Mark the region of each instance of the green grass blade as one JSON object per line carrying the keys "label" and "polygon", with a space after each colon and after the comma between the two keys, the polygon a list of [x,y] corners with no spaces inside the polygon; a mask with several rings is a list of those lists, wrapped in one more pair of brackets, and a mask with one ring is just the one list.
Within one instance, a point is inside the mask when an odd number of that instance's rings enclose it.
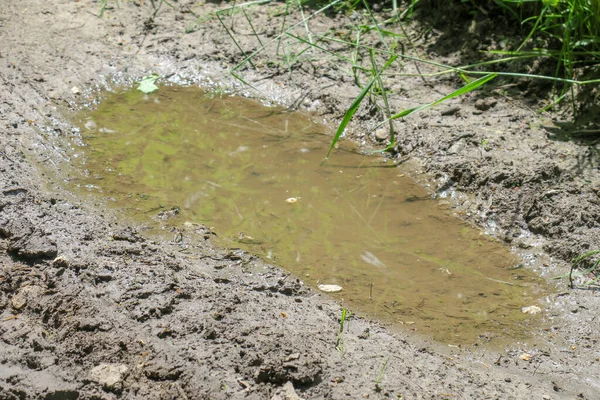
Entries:
{"label": "green grass blade", "polygon": [[372,78],[369,83],[365,86],[357,98],[353,102],[345,114],[342,121],[339,126],[325,158],[325,162],[329,157],[331,152],[336,144],[343,133],[348,124],[358,109],[362,101],[369,91],[375,82],[377,78]]}
{"label": "green grass blade", "polygon": [[492,73],[487,75],[472,82],[466,85],[446,96],[433,102],[429,103],[413,108],[405,110],[401,112],[390,117],[390,120],[401,118],[428,108],[432,107],[452,98],[457,97],[470,92],[480,87],[494,78],[498,75],[496,73]]}
{"label": "green grass blade", "polygon": [[373,75],[376,79],[377,83],[377,86],[381,92],[381,96],[383,100],[385,108],[385,117],[388,118],[389,123],[390,141],[390,145],[392,148],[395,144],[395,136],[394,127],[391,119],[391,112],[387,95],[383,81],[381,78],[381,74],[377,66],[375,58],[374,51],[370,49],[369,53],[372,67]]}
{"label": "green grass blade", "polygon": [[[572,290],[574,287],[574,281],[573,277],[574,271],[578,264],[587,259],[595,255],[600,253],[600,250],[593,250],[579,256],[573,259],[571,263],[571,267],[568,275],[570,287]],[[592,266],[592,267],[587,269],[582,273],[586,274],[597,268],[600,263],[600,260],[597,260]]]}
{"label": "green grass blade", "polygon": [[[217,12],[216,15],[220,23],[223,27],[228,35],[232,40],[238,49],[242,54],[244,56],[247,58],[247,56],[246,52],[242,49],[241,45],[240,45],[226,25],[221,17],[221,16],[220,12]],[[254,66],[251,60],[248,61],[253,68]]]}
{"label": "green grass blade", "polygon": [[324,162],[328,159],[331,152],[335,145],[338,141],[354,114],[355,114],[364,98],[368,93],[371,88],[377,80],[382,72],[390,66],[397,58],[397,56],[392,56],[380,70],[375,72],[374,76],[364,88],[346,112],[342,121],[339,126],[325,158],[323,161]]}

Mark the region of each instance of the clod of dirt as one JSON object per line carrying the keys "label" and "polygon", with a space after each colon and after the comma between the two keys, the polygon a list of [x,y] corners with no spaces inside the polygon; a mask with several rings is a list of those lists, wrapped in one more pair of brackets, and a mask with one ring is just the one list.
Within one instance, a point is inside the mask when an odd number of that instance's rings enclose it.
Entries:
{"label": "clod of dirt", "polygon": [[123,382],[128,372],[128,367],[122,364],[107,364],[103,363],[91,369],[89,373],[89,380],[97,383],[109,390],[119,390],[122,388]]}
{"label": "clod of dirt", "polygon": [[38,286],[25,286],[15,295],[11,298],[12,307],[17,311],[25,307],[29,299],[38,297],[42,293],[43,289]]}
{"label": "clod of dirt", "polygon": [[496,106],[497,102],[497,100],[493,98],[490,97],[486,98],[478,99],[473,106],[478,110],[482,111],[486,111]]}
{"label": "clod of dirt", "polygon": [[458,106],[450,106],[441,110],[440,115],[445,116],[450,116],[458,114],[460,110],[460,107]]}
{"label": "clod of dirt", "polygon": [[296,392],[292,382],[287,381],[285,385],[283,385],[283,393],[274,395],[271,399],[272,400],[303,400],[303,398],[299,396]]}
{"label": "clod of dirt", "polygon": [[119,241],[127,241],[131,243],[142,242],[145,240],[142,237],[138,235],[137,231],[129,227],[126,228],[114,234],[113,235],[113,239]]}
{"label": "clod of dirt", "polygon": [[32,224],[25,221],[3,221],[3,226],[0,230],[0,235],[9,238],[9,242],[8,251],[16,256],[27,259],[54,258],[57,254],[57,247],[55,242],[47,235],[39,229],[34,228]]}

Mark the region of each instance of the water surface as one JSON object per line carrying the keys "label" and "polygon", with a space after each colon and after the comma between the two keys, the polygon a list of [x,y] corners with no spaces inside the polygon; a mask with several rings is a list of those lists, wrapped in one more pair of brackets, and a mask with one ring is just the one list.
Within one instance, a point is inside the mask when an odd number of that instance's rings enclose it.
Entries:
{"label": "water surface", "polygon": [[154,223],[157,212],[176,208],[180,213],[167,223],[180,226],[187,221],[204,224],[218,232],[222,245],[243,248],[282,266],[315,286],[320,283],[340,285],[344,289],[333,296],[343,299],[352,308],[384,320],[400,324],[446,342],[456,344],[499,338],[504,342],[527,337],[531,316],[521,313],[521,307],[531,305],[539,295],[540,280],[524,270],[515,268],[517,261],[504,245],[456,219],[437,201],[403,174],[402,169],[379,157],[364,157],[350,144],[341,145],[326,164],[320,165],[330,143],[326,127],[315,123],[305,116],[277,108],[268,108],[246,98],[213,96],[196,88],[163,88],[152,96],[137,92],[109,93],[96,110],[80,116],[84,138],[85,166],[90,176],[77,184],[106,198],[137,220]]}

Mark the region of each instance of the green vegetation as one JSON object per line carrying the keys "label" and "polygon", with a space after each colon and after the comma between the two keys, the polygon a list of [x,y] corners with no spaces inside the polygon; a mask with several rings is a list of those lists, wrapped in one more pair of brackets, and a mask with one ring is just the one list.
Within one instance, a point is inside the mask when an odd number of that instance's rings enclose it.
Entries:
{"label": "green vegetation", "polygon": [[352,313],[347,309],[343,308],[341,314],[338,333],[335,347],[336,347],[337,350],[343,354],[345,349],[344,348],[344,344],[342,336],[345,323],[348,321]]}
{"label": "green vegetation", "polygon": [[[99,12],[98,16],[101,17],[103,16],[106,10],[109,10],[113,8],[113,7],[109,5],[109,0],[99,0]],[[119,5],[118,0],[115,0],[115,3],[118,8]]]}
{"label": "green vegetation", "polygon": [[151,75],[143,77],[139,83],[138,90],[146,94],[148,94],[158,90],[158,86],[154,83],[159,79],[159,75],[157,74],[151,74]]}
{"label": "green vegetation", "polygon": [[[496,1],[498,6],[503,8],[513,15],[523,26],[528,28],[528,33],[516,50],[511,54],[533,57],[551,57],[558,61],[556,75],[567,78],[576,79],[575,69],[579,66],[592,65],[600,62],[600,2],[596,0],[546,0],[540,1],[508,0]],[[541,41],[546,44],[546,48],[536,48],[526,51],[530,41],[535,44]]]}
{"label": "green vegetation", "polygon": [[[489,54],[501,56],[495,62],[506,63],[508,69],[512,68],[510,62],[516,60],[526,61],[525,66],[531,68],[534,64],[545,65],[554,71],[551,76],[538,76],[531,74],[533,78],[550,79],[556,84],[560,82],[561,86],[555,86],[557,98],[544,109],[549,108],[570,94],[572,100],[575,95],[574,90],[576,86],[595,84],[599,83],[597,66],[600,61],[600,2],[596,0],[496,0],[486,5],[487,10],[481,7],[476,8],[487,14],[500,13],[510,22],[517,22],[521,28],[521,39],[517,36],[511,44],[512,49],[489,51]],[[472,6],[476,2],[471,1]]]}
{"label": "green vegetation", "polygon": [[[385,124],[389,125],[390,143],[383,151],[394,151],[396,137],[392,120],[405,117],[454,97],[474,90],[498,76],[508,79],[542,80],[552,83],[554,99],[547,100],[542,109],[548,109],[570,94],[573,100],[575,87],[600,83],[589,70],[600,62],[600,16],[598,0],[499,0],[483,2],[469,1],[437,2],[429,0],[415,0],[385,3],[362,0],[336,0],[329,2],[310,2],[299,0],[288,0],[274,13],[285,18],[274,34],[265,35],[264,31],[253,23],[252,13],[272,1],[258,0],[234,4],[218,11],[215,15],[241,54],[241,61],[231,69],[231,74],[246,85],[254,87],[244,76],[246,68],[260,68],[259,54],[271,59],[267,64],[287,69],[293,83],[293,71],[301,64],[314,65],[324,61],[337,64],[342,72],[352,77],[361,90],[345,114],[332,143],[331,149],[347,127],[353,116],[366,100],[369,107],[376,106],[383,121],[375,129]],[[448,65],[430,60],[426,55],[418,53],[406,28],[414,18],[421,18],[425,27],[428,23],[422,15],[456,14],[458,23],[465,24],[464,31],[468,31],[469,19],[474,21],[486,18],[495,21],[500,18],[516,30],[504,48],[480,52],[480,59],[463,65]],[[400,78],[432,79],[448,74],[456,74],[467,84],[460,89],[431,103],[403,110],[390,110],[388,97],[395,95],[388,88]],[[322,32],[312,26],[312,21],[325,14],[333,15],[340,12],[352,15],[353,24]],[[238,24],[246,24],[255,40],[250,47],[232,28],[234,19]],[[546,74],[547,68],[534,69],[534,65],[553,65],[553,73]],[[382,4],[394,11],[373,12],[371,6],[381,11]],[[405,68],[407,62],[415,66],[416,73]]]}
{"label": "green vegetation", "polygon": [[[600,277],[598,276],[600,263],[600,258],[594,257],[600,254],[600,250],[595,250],[583,254],[577,257],[572,260],[571,267],[568,275],[569,283],[572,290],[574,287],[574,276],[581,276],[586,277],[589,275],[594,275],[594,277],[589,279],[582,284],[585,286],[594,285],[598,284]],[[575,270],[581,265],[588,265],[582,270]]]}
{"label": "green vegetation", "polygon": [[382,379],[386,369],[387,365],[389,361],[389,356],[384,363],[376,380],[375,384],[375,388],[376,392],[380,392],[382,391],[382,387],[380,385]]}

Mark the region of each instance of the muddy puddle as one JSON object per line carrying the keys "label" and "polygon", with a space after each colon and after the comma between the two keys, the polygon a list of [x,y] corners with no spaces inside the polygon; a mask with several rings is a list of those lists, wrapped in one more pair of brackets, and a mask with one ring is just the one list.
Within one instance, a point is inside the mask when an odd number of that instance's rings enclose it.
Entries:
{"label": "muddy puddle", "polygon": [[542,281],[518,266],[518,261],[504,245],[454,218],[444,202],[439,202],[403,174],[402,167],[376,156],[366,157],[350,144],[341,144],[326,164],[321,164],[330,143],[326,128],[301,115],[263,106],[251,100],[207,93],[195,88],[163,88],[149,96],[138,92],[108,93],[96,110],[80,116],[84,145],[78,148],[80,166],[88,176],[75,182],[78,187],[103,198],[135,220],[151,226],[182,226],[186,222],[203,224],[214,229],[222,246],[243,248],[289,270],[311,285],[329,284],[342,286],[342,291],[332,294],[353,309],[451,344],[459,344],[490,340],[505,343],[528,338],[539,316],[524,315],[520,308],[534,304],[544,294]]}

